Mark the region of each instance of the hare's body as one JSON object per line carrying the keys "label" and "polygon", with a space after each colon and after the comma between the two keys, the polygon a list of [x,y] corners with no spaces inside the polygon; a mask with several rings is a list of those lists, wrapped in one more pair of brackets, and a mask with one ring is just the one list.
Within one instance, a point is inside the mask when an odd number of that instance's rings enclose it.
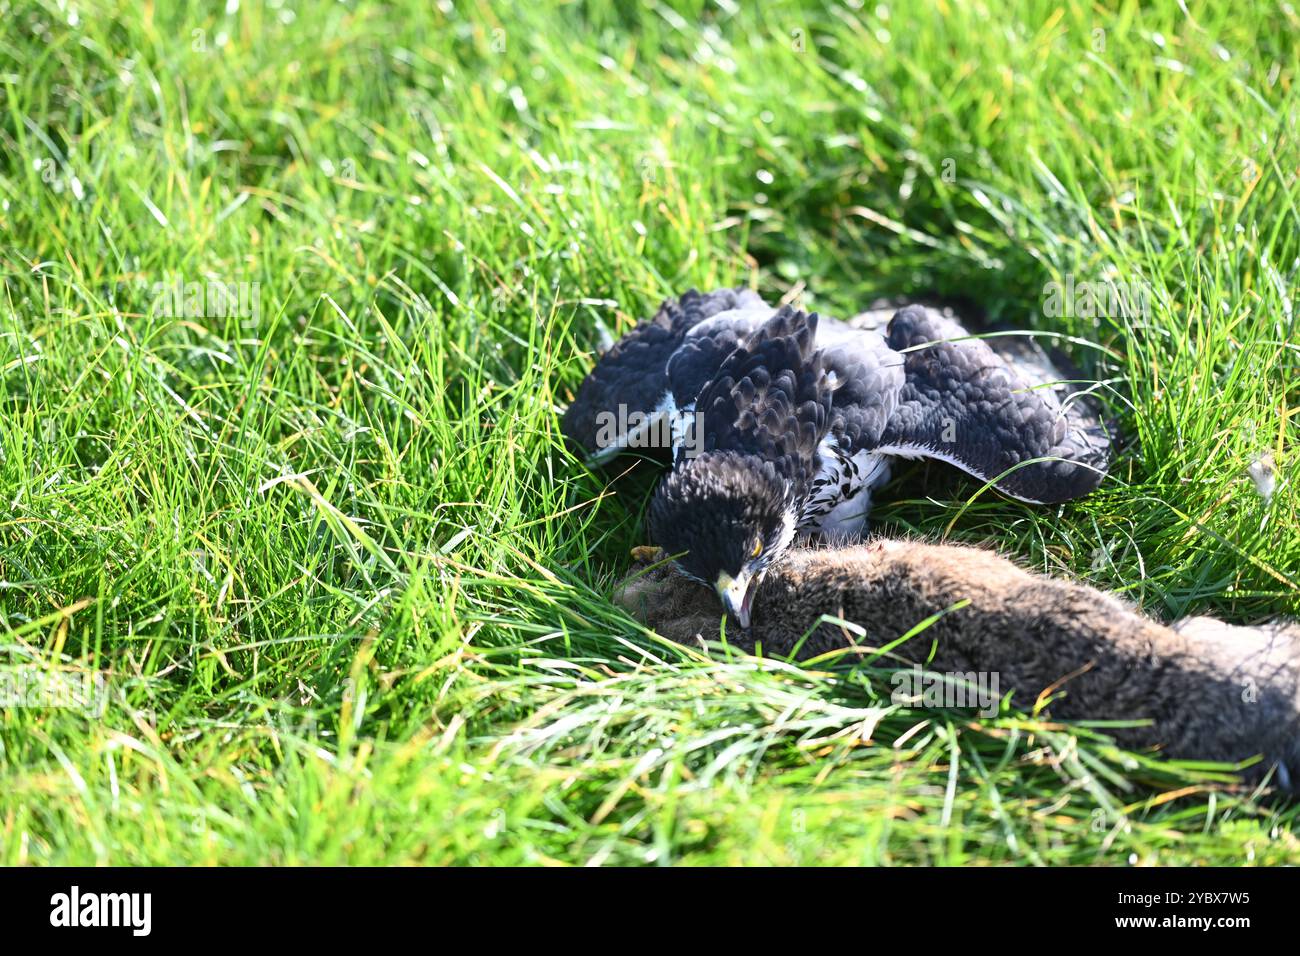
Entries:
{"label": "hare's body", "polygon": [[[1151,726],[1114,731],[1118,741],[1130,747],[1159,746],[1173,756],[1240,762],[1262,752],[1266,767],[1279,763],[1278,779],[1287,786],[1300,766],[1300,633],[1293,627],[1236,628],[1200,617],[1171,628],[1153,621],[1112,596],[1087,587],[1032,574],[994,553],[974,548],[881,540],[844,548],[794,549],[770,573],[757,601],[752,628],[742,634],[728,631],[728,640],[748,650],[759,644],[767,656],[785,655],[797,647],[801,659],[846,646],[878,647],[895,640],[929,617],[965,600],[893,654],[937,672],[997,672],[1002,691],[1014,691],[1013,704],[1029,709],[1045,690],[1055,696],[1049,712],[1058,719],[1151,720]],[[718,636],[719,614],[710,592],[674,575],[656,574],[629,581],[619,601],[664,636],[685,643]],[[865,628],[864,637],[818,619],[829,614]]]}

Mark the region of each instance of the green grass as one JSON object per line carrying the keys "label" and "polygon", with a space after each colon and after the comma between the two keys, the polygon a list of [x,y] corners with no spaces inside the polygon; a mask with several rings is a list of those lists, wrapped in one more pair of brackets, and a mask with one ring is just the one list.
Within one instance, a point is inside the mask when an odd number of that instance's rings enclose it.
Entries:
{"label": "green grass", "polygon": [[[881,530],[993,545],[1032,567],[1116,589],[1160,617],[1208,611],[1238,622],[1300,611],[1300,522],[1290,470],[1299,425],[1295,293],[1300,249],[1297,12],[1285,3],[1103,7],[1074,0],[1001,4],[602,4],[258,3],[182,13],[183,4],[7,0],[0,17],[0,670],[100,671],[111,693],[104,714],[16,706],[0,711],[0,861],[7,863],[1261,863],[1300,860],[1296,809],[1233,787],[1226,772],[1120,752],[1096,729],[890,708],[887,670],[812,668],[665,647],[607,601],[638,542],[649,475],[612,484],[569,459],[557,439],[557,415],[591,364],[601,325],[619,333],[670,293],[740,282],[841,315],[885,293],[965,294],[1005,321],[1057,335],[1091,373],[1129,443],[1101,492],[1063,508],[1031,508],[963,483],[900,481],[876,513]],[[1149,316],[1046,316],[1043,285],[1069,277],[1138,282],[1152,294]],[[155,283],[258,283],[255,315],[176,317],[155,302]],[[1255,454],[1274,453],[1280,488],[1266,505],[1245,474]]]}

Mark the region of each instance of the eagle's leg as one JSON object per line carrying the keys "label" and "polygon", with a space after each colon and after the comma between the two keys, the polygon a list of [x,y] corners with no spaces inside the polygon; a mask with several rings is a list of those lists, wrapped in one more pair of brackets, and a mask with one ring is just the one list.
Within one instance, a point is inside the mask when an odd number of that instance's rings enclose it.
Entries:
{"label": "eagle's leg", "polygon": [[823,544],[849,544],[857,541],[865,534],[867,519],[871,505],[871,492],[863,489],[853,496],[840,501],[832,510],[822,517],[814,532]]}
{"label": "eagle's leg", "polygon": [[882,455],[864,455],[849,487],[849,493],[802,532],[801,538],[806,542],[812,538],[826,544],[841,544],[854,542],[864,537],[868,526],[867,519],[871,508],[873,491],[888,481],[891,473],[890,457]]}

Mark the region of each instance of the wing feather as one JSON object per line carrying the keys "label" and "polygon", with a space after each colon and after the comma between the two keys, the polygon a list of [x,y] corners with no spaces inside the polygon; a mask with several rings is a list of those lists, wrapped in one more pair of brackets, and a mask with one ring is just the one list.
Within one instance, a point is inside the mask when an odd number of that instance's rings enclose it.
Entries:
{"label": "wing feather", "polygon": [[774,463],[781,473],[794,480],[806,479],[814,467],[818,446],[829,425],[833,381],[828,374],[816,345],[818,317],[786,306],[776,312],[728,356],[698,398],[697,408],[703,417],[704,451],[727,450],[755,456]]}
{"label": "wing feather", "polygon": [[[623,412],[626,419],[635,415],[649,425],[667,408],[666,399],[671,396],[668,365],[692,329],[723,313],[742,313],[768,307],[749,289],[722,289],[706,293],[690,290],[677,299],[667,299],[653,317],[638,324],[603,355],[585,379],[561,420],[562,431],[572,444],[594,464],[613,458],[625,446],[628,436],[620,433],[613,444],[604,444],[601,425],[606,416]],[[715,359],[718,365],[725,356]]]}
{"label": "wing feather", "polygon": [[1060,392],[1047,378],[1055,369],[1000,355],[981,339],[951,340],[970,335],[961,325],[916,305],[901,309],[888,324],[888,345],[903,355],[905,378],[898,404],[878,445],[881,452],[938,458],[949,462],[1012,496],[1035,503],[1056,503],[1085,495],[1098,487],[1109,465],[1110,439],[1086,400],[1064,403]]}

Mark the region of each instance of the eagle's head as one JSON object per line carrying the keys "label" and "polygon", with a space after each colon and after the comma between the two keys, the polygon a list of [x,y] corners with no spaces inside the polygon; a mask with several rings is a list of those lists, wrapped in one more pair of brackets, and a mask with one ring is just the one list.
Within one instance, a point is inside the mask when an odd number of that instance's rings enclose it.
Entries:
{"label": "eagle's head", "polygon": [[658,485],[649,508],[649,535],[683,574],[712,588],[743,629],[749,627],[754,597],[761,579],[771,563],[787,549],[794,537],[798,513],[798,482],[784,477],[773,462],[736,452],[712,451],[681,463]]}

